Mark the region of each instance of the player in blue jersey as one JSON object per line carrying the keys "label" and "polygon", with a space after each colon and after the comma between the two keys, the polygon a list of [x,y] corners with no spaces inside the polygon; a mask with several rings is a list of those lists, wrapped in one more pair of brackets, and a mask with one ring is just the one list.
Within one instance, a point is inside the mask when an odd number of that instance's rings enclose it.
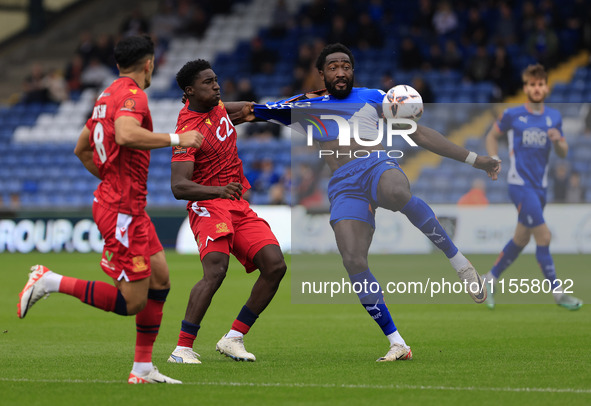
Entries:
{"label": "player in blue jersey", "polygon": [[552,285],[554,298],[557,304],[571,310],[577,310],[583,305],[581,300],[563,293],[556,278],[555,266],[549,251],[551,234],[543,216],[543,210],[546,203],[547,176],[550,152],[553,146],[558,157],[565,158],[568,152],[568,145],[562,133],[562,115],[556,110],[544,105],[544,100],[548,93],[547,76],[543,65],[538,64],[529,66],[522,72],[523,90],[529,101],[522,106],[506,109],[487,135],[486,140],[487,153],[496,158],[498,152],[498,138],[507,133],[510,159],[508,174],[509,194],[518,211],[518,221],[513,238],[506,245],[492,268],[484,277],[485,281],[491,285],[486,303],[489,308],[494,308],[494,285],[504,270],[513,263],[533,235],[536,243],[536,258],[545,277]]}
{"label": "player in blue jersey", "polygon": [[[411,194],[409,182],[396,160],[388,157],[381,145],[368,147],[354,139],[344,145],[339,142],[335,120],[324,120],[325,130],[315,136],[327,164],[333,172],[328,188],[331,211],[330,221],[335,234],[337,245],[352,283],[358,282],[365,286],[378,283],[368,267],[368,253],[375,227],[374,213],[378,207],[401,212],[437,246],[448,258],[461,279],[478,288],[468,292],[476,302],[481,303],[486,299],[486,290],[478,273],[453,243],[429,206],[421,199]],[[365,140],[375,140],[378,133],[377,128],[382,115],[381,108],[384,92],[379,89],[354,88],[354,59],[350,50],[342,44],[332,44],[325,47],[317,59],[316,66],[327,89],[296,96],[279,102],[253,106],[254,119],[272,121],[304,129],[307,121],[322,114],[337,114],[348,120],[357,121],[361,138]],[[490,157],[480,156],[450,142],[438,132],[419,125],[417,131],[410,136],[418,145],[442,156],[448,157],[486,171],[492,179],[496,179],[500,163]],[[385,304],[381,287],[377,293],[363,291],[358,294],[362,304],[390,341],[390,348],[387,354],[377,361],[390,361],[412,359],[412,352],[399,333]],[[301,111],[302,115],[300,123],[298,115]]]}

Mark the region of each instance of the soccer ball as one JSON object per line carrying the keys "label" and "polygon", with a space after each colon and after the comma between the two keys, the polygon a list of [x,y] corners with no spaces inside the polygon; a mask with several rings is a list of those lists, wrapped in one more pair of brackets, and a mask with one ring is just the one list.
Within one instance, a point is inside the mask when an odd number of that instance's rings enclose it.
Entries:
{"label": "soccer ball", "polygon": [[410,119],[417,122],[423,114],[423,103],[422,98],[418,91],[412,87],[407,85],[397,85],[389,90],[386,94],[383,99],[382,105],[384,117],[388,118],[405,119]]}

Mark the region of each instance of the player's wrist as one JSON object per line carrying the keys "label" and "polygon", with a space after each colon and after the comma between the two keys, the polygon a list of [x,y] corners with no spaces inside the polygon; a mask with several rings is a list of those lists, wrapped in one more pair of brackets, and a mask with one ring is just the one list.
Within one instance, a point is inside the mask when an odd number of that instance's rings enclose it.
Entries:
{"label": "player's wrist", "polygon": [[180,139],[179,134],[173,133],[169,133],[170,139],[170,145],[172,146],[176,146],[180,145]]}
{"label": "player's wrist", "polygon": [[470,165],[473,166],[476,161],[476,159],[478,156],[475,152],[471,151],[469,151],[469,153],[466,158],[464,162]]}

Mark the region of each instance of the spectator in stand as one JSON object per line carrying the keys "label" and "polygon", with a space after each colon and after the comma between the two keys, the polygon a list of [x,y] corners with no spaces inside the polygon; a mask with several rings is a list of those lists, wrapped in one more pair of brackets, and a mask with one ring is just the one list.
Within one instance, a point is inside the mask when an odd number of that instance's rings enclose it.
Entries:
{"label": "spectator in stand", "polygon": [[402,40],[399,53],[398,64],[401,69],[405,71],[413,70],[420,68],[423,64],[424,60],[422,55],[415,42],[412,38],[408,37],[404,37]]}
{"label": "spectator in stand", "polygon": [[439,70],[443,65],[443,56],[442,51],[439,45],[434,42],[429,48],[429,54],[427,62],[423,66],[423,68],[428,70],[432,69]]}
{"label": "spectator in stand", "polygon": [[484,45],[479,45],[476,49],[475,53],[468,61],[466,69],[466,76],[471,80],[476,82],[485,80],[489,79],[490,75],[491,63],[490,58],[488,54],[487,49]]}
{"label": "spectator in stand", "polygon": [[272,18],[272,24],[269,31],[270,35],[275,38],[284,38],[288,31],[292,25],[291,18],[289,10],[287,6],[286,0],[279,0],[276,5],[273,11]]}
{"label": "spectator in stand", "polygon": [[95,57],[104,65],[111,69],[114,74],[117,70],[116,63],[114,57],[114,43],[112,37],[108,34],[101,34],[96,41],[95,47],[92,54]]}
{"label": "spectator in stand", "polygon": [[236,84],[234,80],[230,78],[227,78],[223,81],[221,90],[224,95],[224,99],[227,100],[248,100],[250,101],[252,99],[242,99],[239,97],[237,88]]}
{"label": "spectator in stand", "polygon": [[38,62],[34,62],[31,67],[31,70],[29,74],[25,79],[23,83],[23,101],[26,103],[44,103],[50,101],[47,85],[46,75],[41,64]]}
{"label": "spectator in stand", "polygon": [[182,27],[181,32],[186,35],[197,38],[202,38],[204,35],[209,25],[210,16],[203,8],[199,6],[191,7],[192,11],[185,19],[185,21]]}
{"label": "spectator in stand", "polygon": [[450,3],[446,1],[439,3],[437,10],[433,16],[433,26],[437,35],[442,36],[453,33],[457,29],[458,25],[458,19]]}
{"label": "spectator in stand", "polygon": [[499,14],[495,29],[495,43],[501,43],[506,45],[510,45],[515,43],[517,38],[516,31],[515,23],[512,9],[506,2],[502,2],[499,6]]}
{"label": "spectator in stand", "polygon": [[581,203],[585,202],[585,197],[586,191],[581,182],[581,177],[579,172],[573,171],[569,177],[568,187],[565,199],[566,203]]}
{"label": "spectator in stand", "polygon": [[563,161],[559,161],[555,166],[552,173],[553,183],[553,188],[554,202],[560,203],[564,203],[566,199],[567,192],[569,180],[569,165]]}
{"label": "spectator in stand", "polygon": [[489,202],[486,196],[486,183],[483,179],[479,178],[475,178],[472,183],[472,186],[470,190],[462,196],[460,198],[457,203],[459,205],[488,205]]}
{"label": "spectator in stand", "polygon": [[465,30],[464,28],[462,38],[462,42],[466,47],[473,44],[478,45],[482,45],[488,43],[488,34],[485,23],[482,18],[482,16],[477,6],[473,6],[469,9]]}
{"label": "spectator in stand", "polygon": [[462,54],[457,45],[455,41],[448,39],[445,43],[445,50],[442,57],[442,68],[445,69],[455,70],[461,68],[463,62],[463,58]]}
{"label": "spectator in stand", "polygon": [[142,10],[139,5],[134,8],[129,16],[125,19],[121,25],[120,30],[121,35],[125,37],[130,36],[146,34],[150,32],[149,22],[144,15]]}
{"label": "spectator in stand", "polygon": [[412,81],[412,86],[418,91],[421,96],[423,103],[434,103],[434,98],[433,93],[428,83],[420,76],[415,76]]}
{"label": "spectator in stand", "polygon": [[71,60],[66,67],[65,74],[65,79],[67,83],[68,87],[70,93],[75,92],[80,92],[82,89],[82,82],[81,78],[84,67],[84,62],[83,57],[79,53],[75,53]]}
{"label": "spectator in stand", "polygon": [[546,18],[542,15],[537,15],[535,21],[535,30],[526,38],[526,46],[528,54],[545,66],[550,67],[554,66],[558,61],[558,38],[554,29],[546,23]]}
{"label": "spectator in stand", "polygon": [[55,68],[46,78],[46,84],[48,92],[48,96],[50,101],[56,103],[60,103],[69,99],[69,94],[68,85],[63,75],[61,70]]}
{"label": "spectator in stand", "polygon": [[359,21],[357,33],[357,46],[361,49],[366,49],[372,47],[379,48],[383,46],[384,40],[384,35],[380,28],[379,24],[373,21],[368,13],[362,13],[359,18]]}
{"label": "spectator in stand", "polygon": [[80,35],[80,39],[77,47],[75,52],[81,56],[83,60],[83,66],[87,65],[90,59],[94,54],[96,45],[95,44],[94,39],[90,31],[82,31]]}
{"label": "spectator in stand", "polygon": [[[239,80],[237,90],[237,100],[257,101],[258,97],[253,88],[250,79],[246,77],[244,77]],[[227,100],[232,100],[231,98]]]}
{"label": "spectator in stand", "polygon": [[330,31],[326,37],[328,43],[341,41],[339,42],[346,44],[351,44],[355,42],[358,36],[354,34],[350,23],[341,15],[334,15],[332,19]]}
{"label": "spectator in stand", "polygon": [[251,40],[250,69],[251,73],[254,74],[260,73],[269,74],[273,73],[275,64],[277,57],[275,53],[270,49],[266,47],[261,37],[256,37]]}
{"label": "spectator in stand", "polygon": [[396,85],[396,84],[393,77],[390,72],[387,71],[382,74],[380,81],[380,85],[379,88],[387,92],[390,89]]}
{"label": "spectator in stand", "polygon": [[90,88],[97,89],[101,89],[104,87],[106,81],[112,78],[114,79],[114,75],[110,69],[101,63],[99,59],[94,56],[90,61],[88,65],[84,70],[81,75],[82,89]]}
{"label": "spectator in stand", "polygon": [[429,35],[433,33],[433,29],[432,22],[434,17],[433,6],[431,0],[419,0],[419,10],[417,15],[412,25],[415,26],[421,35]]}
{"label": "spectator in stand", "polygon": [[158,11],[151,19],[152,34],[159,38],[166,47],[178,28],[181,26],[181,20],[175,11],[173,0],[160,0],[158,7]]}
{"label": "spectator in stand", "polygon": [[490,70],[490,78],[495,84],[498,94],[497,98],[499,101],[509,95],[514,93],[519,86],[519,82],[516,80],[513,67],[510,60],[505,47],[501,46],[496,46]]}

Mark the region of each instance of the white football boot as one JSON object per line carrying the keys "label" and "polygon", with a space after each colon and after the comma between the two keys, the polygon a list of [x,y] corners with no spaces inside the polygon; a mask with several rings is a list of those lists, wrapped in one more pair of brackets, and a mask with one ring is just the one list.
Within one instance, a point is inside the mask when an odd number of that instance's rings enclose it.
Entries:
{"label": "white football boot", "polygon": [[404,346],[397,343],[393,343],[390,348],[386,355],[376,360],[378,362],[385,362],[401,360],[412,360],[412,352],[409,346]]}
{"label": "white football boot", "polygon": [[49,294],[45,285],[46,280],[45,276],[49,273],[53,273],[49,269],[42,265],[36,265],[30,268],[29,278],[28,281],[19,295],[20,300],[17,306],[17,313],[19,318],[24,318],[31,307],[40,299]]}
{"label": "white football boot", "polygon": [[201,356],[194,351],[190,348],[186,347],[185,348],[175,349],[169,357],[167,362],[172,363],[198,364],[202,364],[198,357]]}
{"label": "white football boot", "polygon": [[173,379],[163,374],[158,371],[157,367],[154,366],[152,370],[145,374],[136,374],[132,371],[129,376],[128,381],[129,384],[136,384],[159,383],[178,384],[182,384],[182,382],[178,380]]}
{"label": "white football boot", "polygon": [[236,361],[247,361],[252,362],[256,361],[256,357],[251,353],[247,352],[244,346],[243,337],[237,337],[227,338],[225,334],[218,342],[216,345],[216,350],[222,354],[235,360]]}

